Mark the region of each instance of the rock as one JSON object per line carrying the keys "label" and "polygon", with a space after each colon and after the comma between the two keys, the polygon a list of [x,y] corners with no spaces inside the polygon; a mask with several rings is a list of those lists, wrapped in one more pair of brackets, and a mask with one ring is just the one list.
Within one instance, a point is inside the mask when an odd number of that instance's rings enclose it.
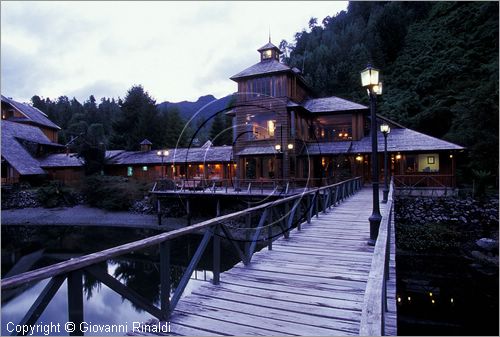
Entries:
{"label": "rock", "polygon": [[485,263],[490,263],[494,265],[498,266],[498,256],[494,257],[488,256],[478,251],[472,251],[471,253],[472,257],[476,259],[479,262],[484,264]]}
{"label": "rock", "polygon": [[487,238],[482,238],[476,241],[476,245],[485,250],[489,252],[494,250],[498,249],[498,242],[495,240]]}

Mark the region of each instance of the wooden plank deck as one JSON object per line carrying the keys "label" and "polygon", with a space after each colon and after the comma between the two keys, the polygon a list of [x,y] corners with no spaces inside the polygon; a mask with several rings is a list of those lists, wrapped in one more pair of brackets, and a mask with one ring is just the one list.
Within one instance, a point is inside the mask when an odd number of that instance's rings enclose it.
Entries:
{"label": "wooden plank deck", "polygon": [[[373,247],[366,245],[369,238],[369,224],[367,220],[371,213],[371,189],[365,188],[327,213],[312,219],[311,224],[303,224],[301,232],[293,231],[288,239],[280,238],[274,242],[272,252],[266,248],[255,254],[250,265],[246,266],[240,263],[222,274],[219,285],[206,284],[180,300],[170,320],[172,334],[189,335],[352,335],[358,335],[365,288],[372,260]],[[393,300],[389,302],[388,325],[387,334],[396,334],[395,311],[395,272],[394,257],[391,261],[391,282],[388,291]],[[385,213],[385,204],[381,204],[382,215]]]}

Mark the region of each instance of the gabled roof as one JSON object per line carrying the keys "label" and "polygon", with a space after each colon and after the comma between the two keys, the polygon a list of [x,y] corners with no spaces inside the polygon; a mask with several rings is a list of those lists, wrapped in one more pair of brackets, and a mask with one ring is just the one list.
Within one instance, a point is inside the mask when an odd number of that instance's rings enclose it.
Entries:
{"label": "gabled roof", "polygon": [[1,95],[1,101],[9,104],[27,118],[25,119],[16,118],[16,121],[21,122],[30,122],[39,125],[58,130],[62,129],[50,120],[47,115],[38,109],[29,105],[24,103],[20,103],[11,99]]}
{"label": "gabled roof", "polygon": [[41,144],[51,143],[49,139],[43,134],[39,128],[32,126],[6,121],[2,121],[1,124],[2,133],[1,134],[2,146],[1,156],[22,175],[39,175],[47,173],[40,167],[38,160],[32,157],[30,153],[18,142],[18,139],[22,139]]}
{"label": "gabled roof", "polygon": [[368,109],[368,107],[351,101],[334,96],[329,97],[310,99],[306,101],[303,105],[306,109],[313,113],[329,112]]}
{"label": "gabled roof", "polygon": [[26,124],[22,124],[5,120],[1,120],[1,138],[2,142],[1,147],[1,156],[22,175],[36,175],[47,174],[42,168],[39,159],[33,157],[21,143],[23,141],[59,148],[63,147],[62,145],[51,142],[48,138],[38,127]]}
{"label": "gabled roof", "polygon": [[260,52],[265,50],[274,49],[278,51],[280,53],[282,53],[277,46],[276,46],[269,41],[268,43],[261,47],[256,51],[258,51]]}
{"label": "gabled roof", "polygon": [[[62,147],[62,145],[52,142],[38,127],[30,125],[13,122],[6,120],[1,121],[2,129],[2,140],[3,136],[7,136],[13,139],[19,139],[39,144],[48,145],[56,147]],[[8,148],[2,142],[2,152]]]}
{"label": "gabled roof", "polygon": [[144,139],[140,144],[141,145],[152,145],[152,144],[148,139]]}
{"label": "gabled roof", "polygon": [[279,60],[270,60],[264,61],[257,63],[233,76],[230,79],[234,80],[238,79],[257,75],[274,73],[281,72],[291,71],[291,68],[284,64],[277,61]]}

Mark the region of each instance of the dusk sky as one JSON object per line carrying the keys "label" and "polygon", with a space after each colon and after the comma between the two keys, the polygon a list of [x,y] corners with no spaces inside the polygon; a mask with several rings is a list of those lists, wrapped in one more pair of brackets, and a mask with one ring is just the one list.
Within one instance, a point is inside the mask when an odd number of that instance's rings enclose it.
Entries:
{"label": "dusk sky", "polygon": [[256,50],[267,42],[270,28],[273,43],[278,46],[282,38],[293,43],[295,33],[307,28],[310,17],[317,17],[319,24],[325,16],[333,16],[347,8],[347,2],[326,1],[318,2],[26,2],[9,2],[1,2],[1,88],[2,94],[20,101],[29,101],[34,94],[53,99],[63,95],[83,101],[93,94],[98,100],[102,97],[124,97],[128,89],[135,84],[141,84],[157,102],[168,101],[196,100],[201,95],[212,94],[218,98],[236,91],[236,84],[228,78],[259,61],[259,56]]}

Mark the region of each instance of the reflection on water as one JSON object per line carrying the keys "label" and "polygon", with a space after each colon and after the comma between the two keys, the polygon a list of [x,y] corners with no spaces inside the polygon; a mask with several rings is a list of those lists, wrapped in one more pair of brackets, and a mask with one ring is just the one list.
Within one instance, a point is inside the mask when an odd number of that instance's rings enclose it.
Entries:
{"label": "reflection on water", "polygon": [[[2,277],[6,276],[13,267],[18,269],[19,265],[28,265],[30,270],[121,244],[157,234],[154,230],[86,228],[78,227],[49,227],[37,228],[21,226],[11,227],[3,226],[2,231]],[[118,257],[95,266],[108,273],[152,303],[159,306],[160,278],[159,252],[158,247],[152,247]],[[128,324],[130,332],[133,321],[142,322],[148,320],[151,316],[98,281],[90,275],[84,273],[83,285],[84,289],[84,321],[96,324]],[[2,335],[10,334],[6,329],[8,322],[18,323],[36,299],[49,280],[44,280],[19,290],[2,292]],[[174,291],[200,241],[200,236],[194,235],[177,239],[171,243],[171,273],[172,291]],[[65,281],[38,321],[46,323],[67,323],[67,289]],[[184,296],[212,278],[211,245],[209,245],[192,278],[184,292]],[[225,271],[237,262],[237,258],[230,248],[223,245],[221,267]],[[28,264],[23,257],[29,258]],[[32,254],[41,251],[42,253]]]}
{"label": "reflection on water", "polygon": [[400,254],[397,258],[397,295],[398,317],[398,335],[498,335],[499,314],[498,301],[498,273],[486,274],[474,269],[468,261],[462,257],[454,256],[438,256],[426,255],[420,256]]}

